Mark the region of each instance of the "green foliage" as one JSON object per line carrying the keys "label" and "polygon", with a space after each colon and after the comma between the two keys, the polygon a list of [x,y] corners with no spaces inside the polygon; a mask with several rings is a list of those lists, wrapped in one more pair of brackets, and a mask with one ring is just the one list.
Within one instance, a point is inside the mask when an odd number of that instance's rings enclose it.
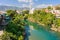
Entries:
{"label": "green foliage", "polygon": [[55,24],[58,28],[60,25],[60,18],[57,18],[55,21]]}
{"label": "green foliage", "polygon": [[21,36],[17,39],[19,40],[23,40],[23,36]]}
{"label": "green foliage", "polygon": [[[38,22],[45,25],[45,26],[49,26],[48,27],[52,25],[53,24],[58,25],[56,26],[60,26],[60,19],[58,18],[56,19],[55,15],[51,13],[47,13],[43,10],[36,10],[35,9],[34,14],[28,14],[29,12],[29,10],[26,10],[21,13],[23,14],[16,14],[18,13],[14,10],[7,10],[7,15],[11,17],[13,19],[9,21],[11,22],[8,23],[8,25],[6,25],[5,32],[7,33],[4,33],[3,38],[4,39],[2,40],[7,39],[5,40],[9,39],[14,40],[23,40],[24,36],[23,37],[23,33],[25,29],[24,30],[25,22],[22,21],[25,20],[31,17],[37,24]],[[8,39],[5,38],[8,37],[10,38],[6,38]],[[49,7],[49,9],[50,9],[50,8]]]}
{"label": "green foliage", "polygon": [[[6,40],[12,39],[10,40],[18,40],[23,39],[23,33],[25,29],[24,28],[25,23],[21,20],[24,20],[23,17],[24,19],[24,16],[20,14],[17,14],[15,10],[7,10],[7,15],[11,17],[11,18],[10,22],[6,25],[5,30],[3,37],[3,40],[5,39],[6,37],[7,39]],[[8,38],[7,37],[8,34],[9,39]],[[6,32],[6,33],[5,34],[5,32]],[[22,36],[22,37],[21,38],[21,36]]]}
{"label": "green foliage", "polygon": [[29,10],[23,10],[22,13],[24,17],[26,15],[24,14],[29,14]]}
{"label": "green foliage", "polygon": [[53,24],[53,20],[55,20],[55,15],[54,15],[51,13],[47,13],[43,10],[38,10],[36,11],[35,9],[33,16],[31,16],[35,19],[34,20],[46,25],[50,25]]}
{"label": "green foliage", "polygon": [[54,9],[50,6],[48,6],[48,9],[50,10]]}
{"label": "green foliage", "polygon": [[7,15],[13,18],[15,14],[17,14],[16,10],[7,10],[6,13],[7,11]]}
{"label": "green foliage", "polygon": [[[17,38],[20,37],[20,34],[21,36],[23,31],[24,33],[24,22],[21,21],[18,15],[18,17],[17,17],[16,15],[15,19],[10,21],[6,27],[6,31],[9,33],[13,33],[9,35],[12,39],[17,39],[15,40],[19,39]],[[14,38],[14,36],[15,36],[15,37]]]}
{"label": "green foliage", "polygon": [[8,34],[9,33],[4,32],[4,33],[1,37],[0,35],[0,40],[10,40],[10,38]]}

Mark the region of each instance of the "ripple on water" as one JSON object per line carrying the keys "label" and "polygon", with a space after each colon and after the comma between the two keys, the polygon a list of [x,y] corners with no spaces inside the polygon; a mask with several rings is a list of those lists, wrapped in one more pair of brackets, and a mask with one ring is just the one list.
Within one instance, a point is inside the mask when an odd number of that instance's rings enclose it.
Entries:
{"label": "ripple on water", "polygon": [[55,36],[52,34],[48,32],[42,31],[40,32],[36,30],[32,30],[31,33],[30,39],[28,40],[57,40],[56,36]]}

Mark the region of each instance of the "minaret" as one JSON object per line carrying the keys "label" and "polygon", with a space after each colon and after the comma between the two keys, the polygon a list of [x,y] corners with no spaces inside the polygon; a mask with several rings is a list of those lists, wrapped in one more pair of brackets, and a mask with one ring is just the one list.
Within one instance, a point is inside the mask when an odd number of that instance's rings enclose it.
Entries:
{"label": "minaret", "polygon": [[31,0],[29,0],[29,5],[30,11],[29,9],[29,14],[33,14],[33,8],[32,10],[33,1]]}
{"label": "minaret", "polygon": [[30,0],[30,11],[32,8],[32,0]]}

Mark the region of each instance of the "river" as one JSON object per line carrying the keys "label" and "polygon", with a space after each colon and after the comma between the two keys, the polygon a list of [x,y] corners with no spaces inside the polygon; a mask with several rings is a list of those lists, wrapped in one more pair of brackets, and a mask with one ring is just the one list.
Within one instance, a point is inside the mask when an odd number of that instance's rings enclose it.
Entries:
{"label": "river", "polygon": [[[33,24],[33,25],[26,25],[25,28],[26,29],[26,34],[27,34],[27,36],[25,40],[58,40],[58,37],[53,33],[45,30],[43,30],[43,28],[39,28],[39,26],[37,24]],[[28,22],[27,24],[30,24],[31,23],[32,24],[32,22]],[[35,25],[35,26],[34,26]],[[40,27],[41,27],[41,26]]]}

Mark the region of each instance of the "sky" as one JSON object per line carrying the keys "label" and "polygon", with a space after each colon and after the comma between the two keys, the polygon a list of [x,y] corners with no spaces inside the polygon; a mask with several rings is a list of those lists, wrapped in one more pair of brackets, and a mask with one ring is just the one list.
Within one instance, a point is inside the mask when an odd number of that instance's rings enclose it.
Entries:
{"label": "sky", "polygon": [[60,4],[60,0],[0,0],[0,5],[4,5],[11,6],[24,7],[29,7],[31,3],[32,7],[46,7],[50,5],[50,6],[55,5],[59,5]]}

